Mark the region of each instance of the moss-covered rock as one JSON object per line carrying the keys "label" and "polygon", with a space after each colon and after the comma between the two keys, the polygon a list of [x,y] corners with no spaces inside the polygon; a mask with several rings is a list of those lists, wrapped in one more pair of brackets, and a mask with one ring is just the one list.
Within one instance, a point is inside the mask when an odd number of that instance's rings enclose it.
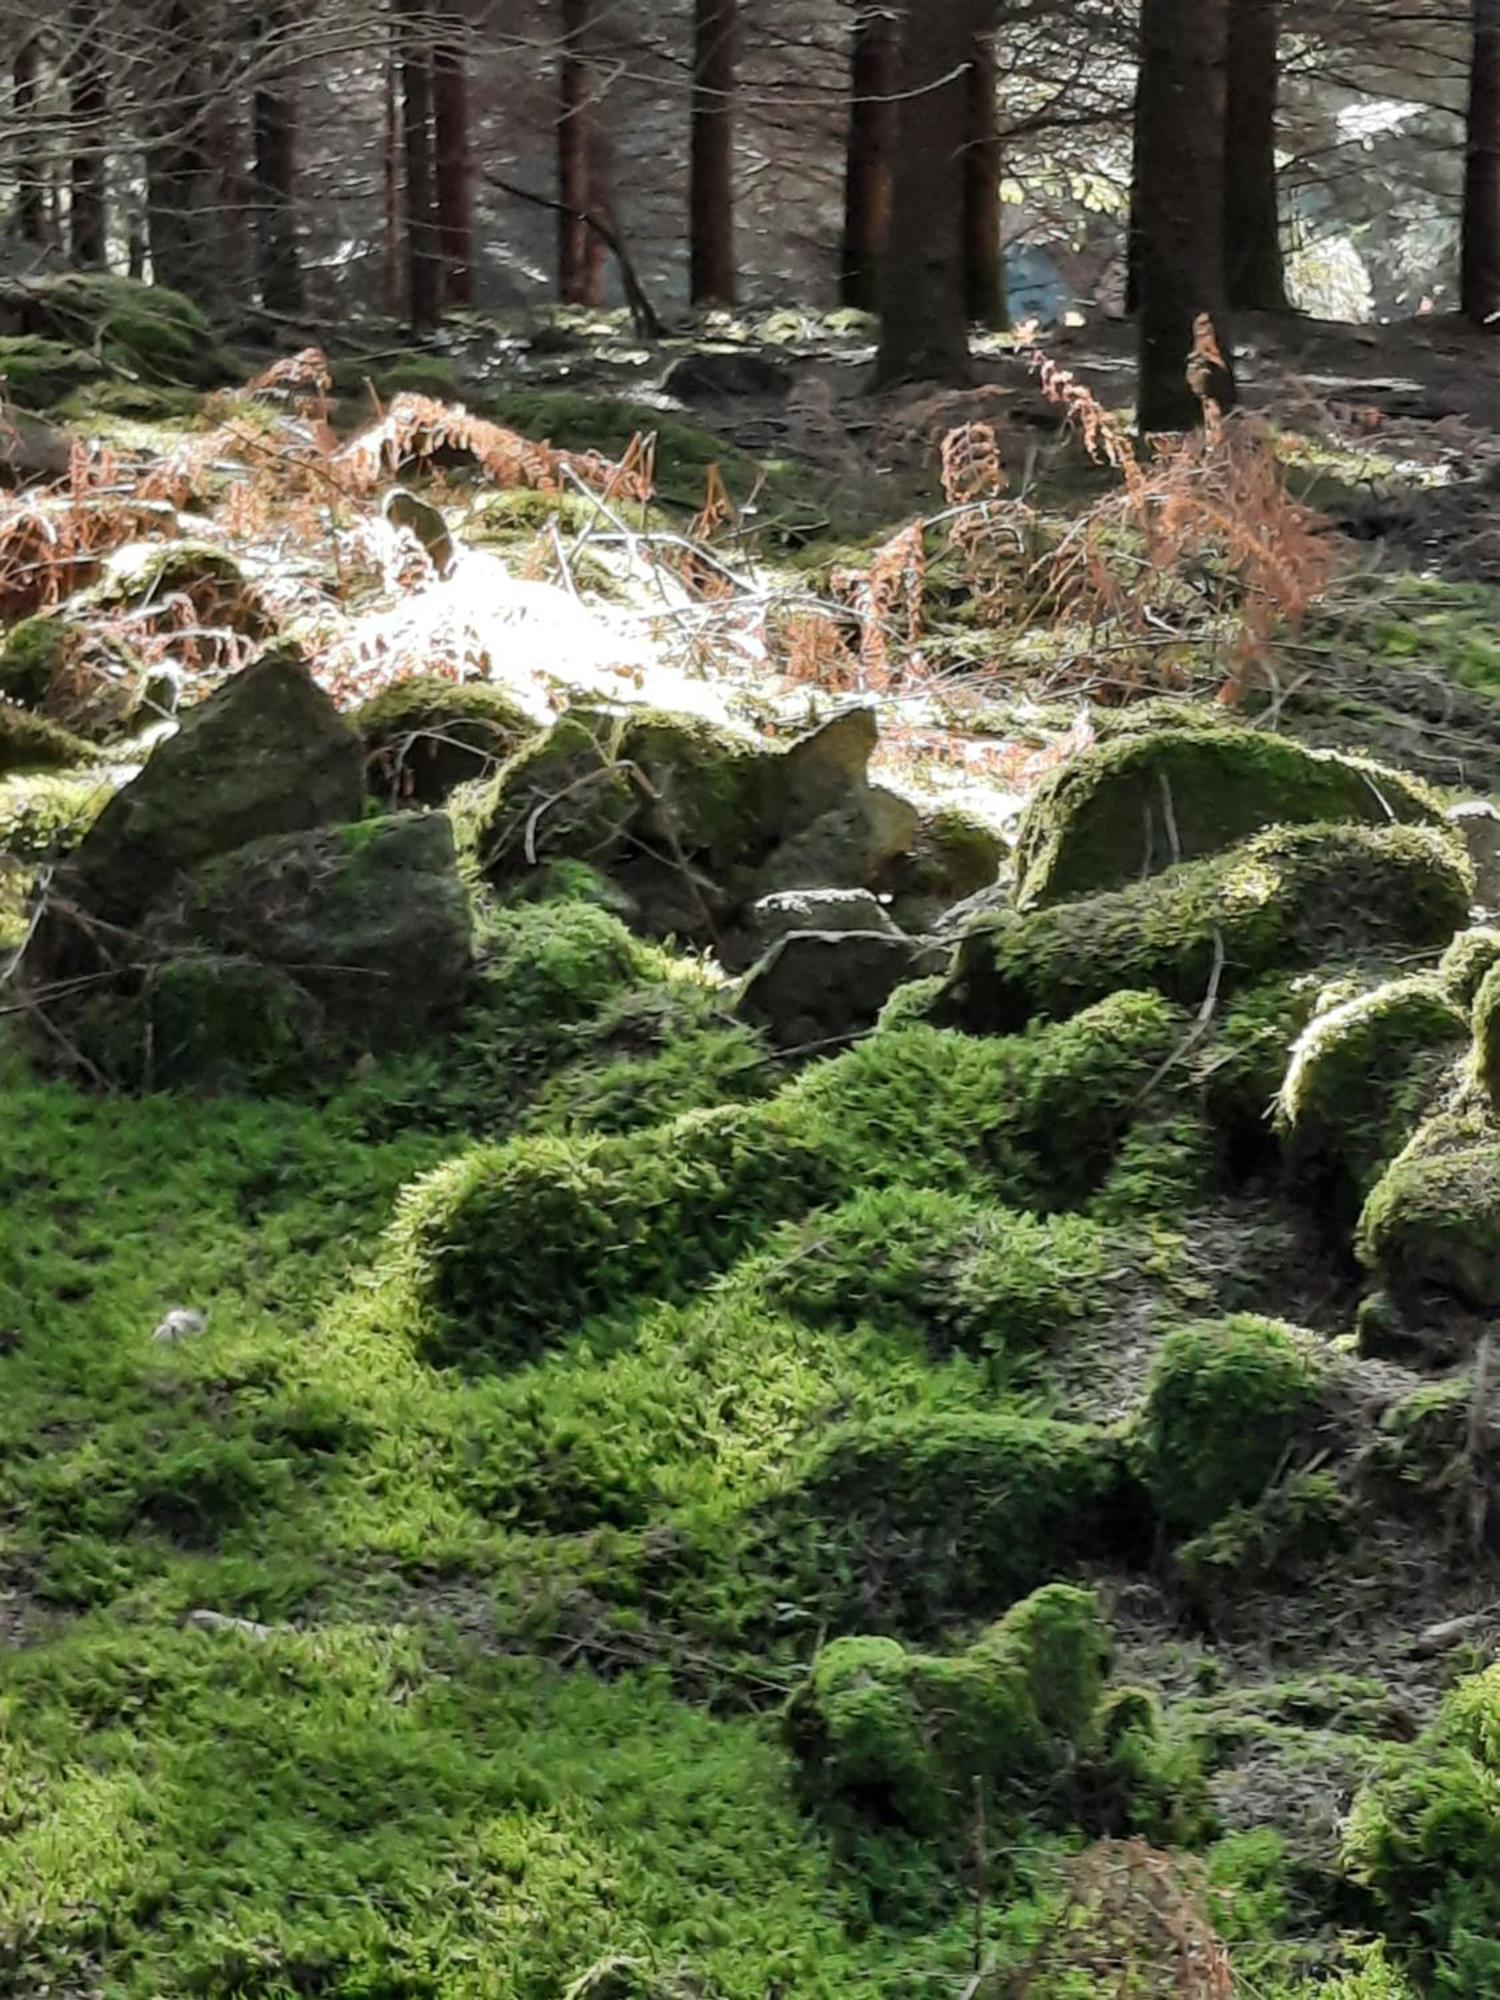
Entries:
{"label": "moss-covered rock", "polygon": [[1440,1326],[1428,1317],[1453,1306],[1488,1312],[1500,1306],[1500,1143],[1489,1142],[1448,1150],[1431,1150],[1421,1132],[1377,1182],[1361,1214],[1358,1236],[1360,1258],[1394,1303],[1430,1341],[1439,1338]]}
{"label": "moss-covered rock", "polygon": [[1180,863],[1216,854],[1269,827],[1348,821],[1370,825],[1441,822],[1441,808],[1415,780],[1329,752],[1313,752],[1289,739],[1247,728],[1162,728],[1101,741],[1059,769],[1036,793],[1023,822],[1017,853],[1018,901],[1024,909],[1117,887]]}
{"label": "moss-covered rock", "polygon": [[81,736],[102,737],[128,723],[140,708],[147,680],[141,661],[123,641],[86,619],[58,613],[44,613],[26,619],[11,628],[0,648],[0,699],[37,710]]}
{"label": "moss-covered rock", "polygon": [[1472,1006],[1486,974],[1500,962],[1500,930],[1487,926],[1477,926],[1459,933],[1438,963],[1437,977],[1444,990],[1455,1004],[1467,1012]]}
{"label": "moss-covered rock", "polygon": [[1346,958],[1392,957],[1445,946],[1467,919],[1470,889],[1465,864],[1443,834],[1424,828],[1315,826],[1272,830],[1223,855],[1185,864],[1147,882],[1053,907],[982,923],[965,936],[939,1018],[977,1032],[1007,1032],[1038,1016],[1059,1018],[1116,990],[1148,987],[1195,1007],[1212,991],[1221,1001],[1258,978]]}
{"label": "moss-covered rock", "polygon": [[1274,1110],[1295,1045],[1315,1013],[1326,983],[1318,972],[1269,975],[1232,994],[1213,1019],[1210,1030],[1193,1053],[1192,1069],[1202,1093],[1205,1112],[1219,1138],[1230,1177],[1238,1180],[1271,1163],[1275,1153]]}
{"label": "moss-covered rock", "polygon": [[1006,864],[1008,851],[1002,838],[988,824],[957,808],[947,807],[921,814],[911,846],[890,864],[877,886],[891,898],[893,914],[903,929],[925,931],[950,907],[997,884]]}
{"label": "moss-covered rock", "polygon": [[0,854],[29,865],[60,858],[75,848],[112,795],[114,788],[106,772],[15,774],[0,780]]}
{"label": "moss-covered rock", "polygon": [[872,1028],[888,999],[902,984],[944,968],[948,954],[941,948],[889,931],[796,932],[781,939],[747,975],[737,1001],[737,1013],[763,1031],[771,1046],[781,1051],[825,1052]]}
{"label": "moss-covered rock", "polygon": [[771,1533],[806,1597],[838,1621],[875,1630],[928,1631],[962,1614],[992,1615],[1076,1562],[1128,1546],[1142,1524],[1139,1507],[1132,1504],[1122,1445],[1111,1434],[1090,1427],[1016,1415],[919,1413],[846,1425],[820,1446],[797,1484],[770,1512]]}
{"label": "moss-covered rock", "polygon": [[7,399],[24,409],[40,410],[62,400],[78,387],[100,373],[100,362],[75,344],[38,335],[0,335],[0,388]]}
{"label": "moss-covered rock", "polygon": [[0,324],[16,334],[38,336],[98,356],[108,368],[152,382],[207,387],[235,379],[241,371],[220,346],[200,308],[180,293],[120,276],[97,272],[70,272],[56,275],[10,279],[0,285]]}
{"label": "moss-covered rock", "polygon": [[370,786],[375,796],[388,803],[442,804],[459,785],[484,777],[541,732],[542,723],[506,689],[487,682],[456,683],[436,676],[417,676],[394,683],[363,706],[354,718],[365,746]]}
{"label": "moss-covered rock", "polygon": [[1422,1118],[1442,1075],[1468,1037],[1468,1023],[1436,977],[1416,975],[1389,983],[1318,1013],[1298,1040],[1278,1099],[1277,1117],[1293,1170],[1317,1188],[1332,1220],[1341,1229],[1351,1227],[1381,1170],[1401,1151]]}
{"label": "moss-covered rock", "polygon": [[147,611],[177,597],[187,601],[201,623],[233,631],[253,640],[266,640],[273,630],[270,615],[241,565],[228,551],[210,542],[186,539],[171,541],[141,541],[130,543],[112,553],[84,603],[108,610]]}
{"label": "moss-covered rock", "polygon": [[60,725],[6,701],[0,700],[0,776],[13,772],[59,770],[87,763],[93,754],[88,744]]}
{"label": "moss-covered rock", "polygon": [[1181,1327],[1163,1342],[1133,1443],[1151,1499],[1159,1518],[1173,1533],[1202,1531],[1233,1507],[1253,1502],[1300,1450],[1310,1449],[1328,1405],[1332,1368],[1312,1336],[1277,1321],[1246,1315]]}
{"label": "moss-covered rock", "polygon": [[1089,1734],[1108,1665],[1109,1641],[1091,1592],[1055,1583],[1022,1600],[963,1654],[937,1655],[911,1651],[889,1637],[847,1637],[823,1647],[788,1715],[788,1735],[810,1800],[836,1825],[848,1816],[880,1826],[893,1822],[924,1838],[954,1837],[972,1825],[974,1785],[983,1785],[990,1810],[1003,1811],[1017,1796],[1066,1765]]}

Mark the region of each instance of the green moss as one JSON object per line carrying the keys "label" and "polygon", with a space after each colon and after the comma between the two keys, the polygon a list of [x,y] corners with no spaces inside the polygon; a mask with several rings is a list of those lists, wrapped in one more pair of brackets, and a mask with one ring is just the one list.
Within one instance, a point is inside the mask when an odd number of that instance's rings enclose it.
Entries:
{"label": "green moss", "polygon": [[945,990],[947,982],[943,975],[930,975],[919,979],[908,981],[896,989],[881,1011],[878,1021],[879,1028],[884,1031],[929,1023],[931,1011]]}
{"label": "green moss", "polygon": [[775,1545],[767,1554],[778,1567],[790,1560],[795,1584],[837,1621],[923,1632],[963,1614],[991,1615],[1080,1560],[1129,1543],[1137,1523],[1132,1513],[1122,1447],[1110,1433],[1083,1426],[1006,1414],[929,1415],[924,1413],[846,1425],[821,1446],[790,1493],[767,1514]]}
{"label": "green moss", "polygon": [[655,436],[657,484],[663,498],[698,506],[709,469],[717,465],[736,496],[747,497],[760,480],[756,461],[724,439],[662,409],[574,390],[521,389],[481,398],[476,405],[485,415],[530,437],[564,449],[602,452],[617,458],[636,436]]}
{"label": "green moss", "polygon": [[1233,1507],[1255,1501],[1275,1475],[1311,1437],[1325,1408],[1330,1369],[1310,1336],[1276,1321],[1240,1314],[1229,1319],[1180,1328],[1164,1340],[1136,1431],[1135,1444],[1150,1497],[1163,1522],[1174,1531],[1204,1529]]}
{"label": "green moss", "polygon": [[1485,693],[1500,693],[1500,588],[1481,582],[1450,582],[1405,575],[1384,585],[1370,611],[1359,622],[1359,636],[1371,655],[1399,666],[1410,662]]}
{"label": "green moss", "polygon": [[575,537],[604,523],[598,506],[586,496],[571,490],[548,491],[539,489],[518,488],[487,495],[465,523],[465,539],[480,546],[489,541],[507,541],[533,536],[556,526],[565,537]]}
{"label": "green moss", "polygon": [[82,837],[112,794],[112,787],[101,775],[63,773],[55,775],[49,773],[0,779],[0,854],[25,863],[38,863],[68,853]]}
{"label": "green moss", "polygon": [[1370,1194],[1359,1221],[1358,1247],[1362,1261],[1402,1309],[1454,1303],[1487,1310],[1500,1306],[1500,1144],[1488,1143],[1439,1152],[1428,1151],[1421,1135],[1392,1163]]}
{"label": "green moss", "polygon": [[4,287],[5,304],[20,314],[27,332],[75,345],[100,358],[111,369],[155,383],[212,386],[238,378],[240,370],[217,342],[202,310],[180,293],[112,274],[70,272],[59,275],[10,281]]}
{"label": "green moss", "polygon": [[969,814],[951,807],[924,814],[911,849],[892,864],[878,886],[893,898],[892,909],[897,922],[905,928],[920,929],[945,908],[996,884],[1008,853],[1004,841],[989,825]]}
{"label": "green moss", "polygon": [[1466,1011],[1471,1009],[1486,974],[1500,962],[1500,931],[1486,926],[1479,926],[1460,933],[1453,941],[1439,963],[1437,977],[1444,990],[1458,1007]]}
{"label": "green moss", "polygon": [[1412,779],[1330,753],[1311,752],[1292,740],[1251,729],[1163,728],[1108,739],[1066,763],[1043,784],[1028,806],[1017,849],[1018,900],[1023,909],[1120,886],[1178,863],[1216,854],[1269,827],[1348,821],[1377,826],[1398,822],[1437,823],[1441,816],[1437,801]]}
{"label": "green moss", "polygon": [[93,753],[89,745],[61,726],[5,701],[0,701],[0,776],[25,771],[60,770],[89,763]]}
{"label": "green moss", "polygon": [[1263,1165],[1273,1148],[1272,1116],[1293,1048],[1314,1014],[1327,983],[1315,972],[1268,976],[1235,992],[1216,1014],[1210,1030],[1192,1059],[1192,1070],[1201,1089],[1208,1118],[1224,1142],[1229,1166],[1241,1172]]}
{"label": "green moss", "polygon": [[0,698],[11,703],[35,707],[44,701],[60,669],[64,666],[70,654],[73,629],[69,622],[48,613],[23,620],[9,630],[0,649]]}
{"label": "green moss", "polygon": [[1476,1079],[1493,1109],[1500,1110],[1500,967],[1494,967],[1481,980],[1473,1004],[1474,1071]]}
{"label": "green moss", "polygon": [[61,400],[80,384],[99,372],[100,362],[77,346],[33,334],[0,336],[0,382],[8,399],[25,410],[40,410]]}
{"label": "green moss", "polygon": [[198,390],[131,381],[106,380],[92,383],[74,391],[62,406],[61,415],[84,426],[111,417],[150,427],[167,427],[176,431],[197,418],[203,410],[204,398]]}
{"label": "green moss", "polygon": [[1293,1169],[1317,1186],[1335,1222],[1349,1228],[1383,1168],[1398,1154],[1419,1123],[1441,1075],[1468,1036],[1467,1023],[1437,978],[1418,975],[1394,981],[1318,1013],[1297,1042],[1278,1098],[1277,1117]]}
{"label": "green moss", "polygon": [[1212,988],[1221,1001],[1258,978],[1349,956],[1381,956],[1444,946],[1467,919],[1470,889],[1465,866],[1444,836],[1428,829],[1317,826],[1264,833],[1227,854],[1183,865],[1154,880],[1033,913],[980,923],[964,939],[940,1017],[970,1029],[1003,1033],[1039,1015],[1057,1018],[1124,987],[1150,988],[1197,1007]]}
{"label": "green moss", "polygon": [[378,393],[387,399],[403,392],[446,401],[456,400],[463,394],[463,384],[454,363],[440,356],[412,352],[396,362],[385,364],[372,378]]}
{"label": "green moss", "polygon": [[487,682],[456,683],[434,676],[417,676],[394,683],[357,710],[354,719],[365,746],[372,792],[378,797],[429,805],[442,803],[457,786],[482,777],[542,730],[540,722],[505,689]]}
{"label": "green moss", "polygon": [[954,1840],[972,1829],[974,1786],[983,1786],[989,1811],[1004,1812],[1052,1773],[1060,1772],[1089,1730],[1103,1685],[1109,1643],[1091,1592],[1052,1584],[1015,1606],[968,1651],[951,1657],[909,1651],[893,1640],[876,1637],[844,1637],[823,1648],[788,1717],[788,1731],[809,1797],[828,1815],[886,1826],[893,1821],[915,1835]]}

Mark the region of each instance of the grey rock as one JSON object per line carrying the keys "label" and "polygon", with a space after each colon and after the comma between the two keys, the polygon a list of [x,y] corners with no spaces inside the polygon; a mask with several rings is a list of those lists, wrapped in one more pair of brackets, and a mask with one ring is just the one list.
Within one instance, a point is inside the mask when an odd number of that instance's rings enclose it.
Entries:
{"label": "grey rock", "polygon": [[727,398],[763,398],[787,396],[794,381],[790,370],[770,357],[750,350],[704,350],[683,356],[669,367],[661,385],[665,393],[685,402],[709,401]]}
{"label": "grey rock", "polygon": [[1487,800],[1472,800],[1453,807],[1446,814],[1447,822],[1463,839],[1475,871],[1477,903],[1488,910],[1500,909],[1500,811]]}
{"label": "grey rock", "polygon": [[747,912],[745,931],[752,958],[761,956],[783,938],[797,932],[837,933],[858,932],[898,935],[898,928],[876,895],[861,888],[822,888],[785,891],[762,897]]}
{"label": "grey rock", "polygon": [[812,1049],[856,1037],[873,1027],[887,1001],[901,984],[945,968],[947,952],[929,940],[912,939],[886,932],[798,932],[783,938],[747,976],[737,1001],[737,1011],[743,1019],[763,1029],[772,1046],[780,1050]]}

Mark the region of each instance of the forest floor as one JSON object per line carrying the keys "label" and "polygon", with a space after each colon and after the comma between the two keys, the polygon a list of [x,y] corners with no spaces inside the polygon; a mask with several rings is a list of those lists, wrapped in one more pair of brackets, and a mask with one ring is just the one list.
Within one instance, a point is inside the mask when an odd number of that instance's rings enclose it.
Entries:
{"label": "forest floor", "polygon": [[[1364,1281],[1350,1248],[1267,1154],[1205,1168],[1198,1099],[1237,1053],[1220,1018],[1188,1066],[1174,1015],[1111,1165],[1081,1193],[1028,1181],[1008,1154],[1067,1155],[1074,1127],[1032,1100],[1076,1060],[1081,1155],[1093,1074],[1068,1021],[977,1044],[998,1066],[935,1085],[880,1035],[811,1068],[781,1061],[727,1011],[733,990],[704,954],[640,942],[596,904],[481,900],[482,998],[445,1043],[287,1093],[98,1090],[41,1057],[24,998],[0,1016],[0,1995],[374,2000],[1053,2000],[1114,1992],[1376,2000],[1471,1990],[1448,1917],[1400,1922],[1378,1868],[1350,1858],[1353,1805],[1500,1653],[1485,1366],[1363,1353],[1353,1335]],[[1081,400],[1006,339],[985,343],[973,391],[867,396],[868,327],[785,312],[649,347],[616,319],[459,330],[445,356],[350,357],[254,394],[87,384],[38,414],[108,455],[55,500],[110,522],[50,596],[1,559],[0,695],[23,613],[56,614],[172,683],[153,711],[111,709],[93,651],[46,712],[95,745],[87,770],[0,776],[0,967],[25,941],[48,813],[65,839],[150,755],[161,712],[219,685],[272,632],[294,632],[346,711],[415,672],[500,681],[540,726],[571,702],[649,702],[788,739],[854,701],[879,714],[878,775],[929,808],[962,807],[1010,846],[1035,788],[1145,698],[1232,709],[1291,740],[1373,756],[1456,801],[1500,797],[1500,376],[1493,344],[1442,322],[1376,329],[1261,322],[1242,331],[1245,398],[1334,562],[1245,640],[1257,532],[1302,533],[1263,497],[1157,590],[1119,480],[1062,420]],[[1089,1584],[1112,1636],[1114,1687],[1147,1689],[1156,1719],[1125,1764],[1092,1744],[1019,1798],[963,1799],[939,1832],[843,1823],[801,1783],[784,1716],[828,1637],[868,1629],[954,1654],[1023,1592],[1062,1574]],[[843,1133],[836,1200],[815,1216],[756,1185],[755,1224],[694,1284],[645,1279],[556,1312],[534,1352],[438,1366],[402,1229],[457,1168],[566,1158],[599,1173],[601,1206],[692,1149],[683,1113],[800,1119],[818,1101]],[[1022,1505],[998,1567],[1025,1580],[905,1605],[899,1496],[831,1500],[817,1482],[831,1440],[954,1436],[1001,1417],[1046,1460],[1121,1457],[1120,1515],[1083,1546]],[[1153,1497],[1154,1373],[1170,1328],[1240,1313],[1289,1321],[1334,1359],[1315,1440],[1293,1439],[1237,1508],[1188,1525]],[[619,460],[639,432],[656,434],[651,493],[549,466],[550,492],[500,471],[507,446],[433,413],[460,404],[540,445]],[[342,457],[371,415],[367,377],[402,477],[438,504],[460,553],[441,575],[380,514],[393,462]],[[1105,412],[1129,402],[1129,330],[1103,326],[1049,335],[1041,352]],[[711,347],[775,364],[746,394],[668,395],[664,370]],[[941,448],[958,431],[1000,460],[977,553],[948,535],[971,498]],[[953,1330],[977,1230],[1006,1229],[981,1334]],[[189,569],[132,586],[109,566],[137,545],[196,548]],[[965,1154],[962,1117],[993,1121],[1004,1098],[1006,1167]],[[1059,564],[1089,521],[1092,595],[1060,598]],[[961,1504],[921,1547],[936,1579],[965,1537]],[[1114,1060],[1138,1030],[1127,1010],[1098,1029]]]}

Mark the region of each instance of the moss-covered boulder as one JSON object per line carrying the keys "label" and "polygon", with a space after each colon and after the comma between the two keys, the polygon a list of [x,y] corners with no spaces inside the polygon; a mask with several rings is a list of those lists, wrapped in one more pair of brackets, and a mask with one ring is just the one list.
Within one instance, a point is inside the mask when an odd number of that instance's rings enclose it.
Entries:
{"label": "moss-covered boulder", "polygon": [[0,699],[37,710],[82,736],[102,737],[132,721],[141,705],[148,680],[140,659],[121,639],[88,619],[59,613],[40,613],[11,627],[0,647]]}
{"label": "moss-covered boulder", "polygon": [[0,775],[25,771],[61,770],[88,762],[94,753],[86,742],[58,724],[7,701],[0,700]]}
{"label": "moss-covered boulder", "polygon": [[975,1032],[1008,1032],[1039,1016],[1059,1018],[1116,990],[1148,987],[1196,1007],[1212,993],[1217,1004],[1255,979],[1348,958],[1388,959],[1445,946],[1467,920],[1470,888],[1465,862],[1442,833],[1424,828],[1321,825],[1264,832],[1229,853],[1186,864],[1130,887],[980,924],[963,938],[940,1018]]}
{"label": "moss-covered boulder", "polygon": [[24,410],[45,409],[101,373],[101,362],[75,344],[34,334],[0,334],[0,394]]}
{"label": "moss-covered boulder", "polygon": [[1179,1328],[1165,1339],[1135,1431],[1133,1449],[1157,1516],[1173,1534],[1201,1531],[1235,1507],[1256,1501],[1271,1480],[1301,1453],[1311,1454],[1328,1408],[1334,1371],[1313,1336],[1277,1321],[1245,1314]]}
{"label": "moss-covered boulder", "polygon": [[1351,1227],[1380,1172],[1401,1150],[1420,1123],[1441,1079],[1468,1038],[1468,1022],[1436,977],[1417,975],[1391,982],[1317,1013],[1296,1044],[1278,1099],[1277,1118],[1293,1171],[1318,1190],[1328,1215],[1341,1230]]}
{"label": "moss-covered boulder", "polygon": [[787,1717],[787,1732],[808,1798],[835,1826],[848,1819],[880,1826],[896,1825],[927,1839],[957,1836],[972,1826],[974,1785],[983,1785],[989,1809],[998,1811],[1070,1763],[1088,1737],[1103,1690],[1110,1643],[1092,1592],[1055,1583],[1022,1600],[962,1654],[936,1655],[910,1650],[892,1638],[865,1636],[839,1638],[821,1650]]}
{"label": "moss-covered boulder", "polygon": [[1184,862],[1216,854],[1270,827],[1347,821],[1369,825],[1441,822],[1441,809],[1419,784],[1403,775],[1330,752],[1311,751],[1286,738],[1247,728],[1164,727],[1103,740],[1062,767],[1037,791],[1024,818],[1017,853],[1018,903],[1025,909],[1118,887]]}
{"label": "moss-covered boulder", "polygon": [[1439,962],[1437,977],[1444,990],[1457,1006],[1467,1012],[1472,1009],[1475,999],[1487,973],[1500,962],[1500,931],[1489,926],[1477,926],[1459,933]]}
{"label": "moss-covered boulder", "polygon": [[98,357],[106,367],[149,382],[210,387],[235,379],[241,371],[219,344],[203,312],[186,296],[166,288],[103,272],[70,272],[61,274],[9,279],[0,284],[0,328],[11,335],[36,336]]}
{"label": "moss-covered boulder", "polygon": [[1500,965],[1486,973],[1478,986],[1472,1005],[1473,1035],[1473,1065],[1475,1078],[1492,1109],[1500,1111]]}
{"label": "moss-covered boulder", "polygon": [[1445,1325],[1445,1311],[1454,1307],[1487,1314],[1500,1307],[1500,1142],[1492,1141],[1451,1149],[1429,1150],[1421,1132],[1380,1178],[1362,1210],[1357,1241],[1361,1260],[1408,1323],[1409,1332],[1423,1345],[1440,1349],[1459,1336]]}
{"label": "moss-covered boulder", "polygon": [[985,822],[957,808],[947,807],[921,813],[911,846],[890,863],[877,887],[890,898],[895,919],[904,929],[926,931],[952,906],[991,888],[999,881],[1009,853],[1001,836]]}
{"label": "moss-covered boulder", "polygon": [[112,795],[115,787],[107,770],[16,774],[0,779],[0,855],[29,865],[58,859],[75,848]]}
{"label": "moss-covered boulder", "polygon": [[819,933],[795,932],[777,943],[746,977],[736,1005],[740,1016],[762,1030],[773,1049],[823,1053],[872,1028],[885,1004],[900,985],[944,968],[948,955],[942,948],[889,931]]}
{"label": "moss-covered boulder", "polygon": [[873,715],[849,710],[784,750],[692,717],[637,710],[574,710],[503,768],[479,817],[478,847],[490,881],[510,893],[539,865],[561,857],[585,859],[620,883],[649,935],[717,945],[750,903],[784,889],[874,887],[884,869],[915,841],[919,821],[913,807],[869,782],[865,770],[877,739]]}
{"label": "moss-covered boulder", "polygon": [[1059,1572],[1130,1545],[1143,1524],[1140,1507],[1132,1502],[1122,1445],[1111,1434],[1091,1427],[1005,1413],[922,1413],[850,1423],[827,1438],[789,1493],[770,1511],[770,1531],[800,1590],[838,1623],[873,1630],[926,1632],[962,1615],[993,1615]]}
{"label": "moss-covered boulder", "polygon": [[542,731],[536,717],[507,690],[489,682],[458,683],[435,676],[417,676],[398,681],[364,704],[353,719],[364,742],[371,792],[384,802],[442,805],[458,786],[486,776]]}

